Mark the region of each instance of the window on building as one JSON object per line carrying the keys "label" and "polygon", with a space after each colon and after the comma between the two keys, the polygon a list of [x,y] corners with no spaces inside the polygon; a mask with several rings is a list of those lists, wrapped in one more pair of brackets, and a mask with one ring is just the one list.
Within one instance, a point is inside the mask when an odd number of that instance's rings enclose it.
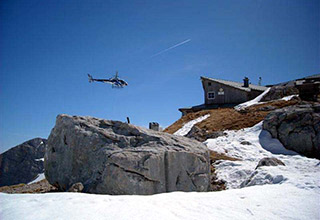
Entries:
{"label": "window on building", "polygon": [[208,86],[211,86],[211,82],[208,82]]}
{"label": "window on building", "polygon": [[215,93],[213,92],[208,92],[208,99],[214,99],[215,97]]}

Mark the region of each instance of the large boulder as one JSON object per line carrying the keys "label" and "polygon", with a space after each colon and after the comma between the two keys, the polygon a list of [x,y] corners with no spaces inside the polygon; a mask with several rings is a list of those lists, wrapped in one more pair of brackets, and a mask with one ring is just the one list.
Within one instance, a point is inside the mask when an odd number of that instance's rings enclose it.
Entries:
{"label": "large boulder", "polygon": [[21,183],[28,183],[35,179],[39,174],[44,172],[43,159],[47,140],[40,138],[35,138],[10,149],[4,153],[0,154],[0,186],[6,186],[13,185]]}
{"label": "large boulder", "polygon": [[56,120],[56,124],[49,137],[45,157],[45,176],[50,183],[62,190],[67,190],[74,184],[80,182],[84,187],[83,192],[107,194],[150,194],[177,191],[207,191],[210,185],[209,154],[208,150],[204,144],[187,138],[142,128],[117,121],[104,120],[91,117],[86,117],[59,115]]}
{"label": "large boulder", "polygon": [[292,82],[274,86],[272,87],[271,88],[267,94],[262,97],[261,102],[271,101],[273,100],[277,100],[287,96],[293,95],[297,95],[299,94],[299,90],[295,87],[293,80]]}
{"label": "large boulder", "polygon": [[273,138],[277,138],[283,144],[285,148],[295,151],[306,156],[320,159],[320,103],[309,103],[305,102],[301,104],[280,109],[276,110],[268,114],[265,119],[263,123],[263,129],[264,129],[270,132]]}

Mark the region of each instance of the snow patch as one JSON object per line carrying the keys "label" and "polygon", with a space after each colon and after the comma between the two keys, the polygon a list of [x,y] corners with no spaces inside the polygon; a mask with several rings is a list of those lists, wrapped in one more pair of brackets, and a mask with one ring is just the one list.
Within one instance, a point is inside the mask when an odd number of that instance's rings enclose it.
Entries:
{"label": "snow patch", "polygon": [[37,158],[39,159],[35,159],[35,161],[44,161],[44,158]]}
{"label": "snow patch", "polygon": [[274,154],[278,154],[293,155],[298,155],[298,153],[297,152],[286,149],[278,139],[274,138],[272,138],[271,134],[266,130],[262,130],[259,136],[259,141],[261,146],[266,150]]}
{"label": "snow patch", "polygon": [[[234,107],[237,111],[245,109],[248,107],[259,104],[267,103],[265,102],[260,102],[264,95],[268,93],[270,89],[269,87],[267,90],[266,90],[261,94],[254,99],[246,102],[244,103],[242,103]],[[297,95],[292,95],[284,97],[280,99],[277,100],[279,100],[290,101],[292,98],[297,97],[299,96]]]}
{"label": "snow patch", "polygon": [[184,136],[184,135],[188,134],[188,133],[192,128],[194,125],[206,119],[210,116],[210,114],[206,114],[208,115],[205,115],[191,121],[190,121],[183,125],[183,127],[179,129],[179,130],[174,133],[174,135]]}
{"label": "snow patch", "polygon": [[261,94],[255,98],[251,100],[240,104],[234,107],[237,110],[241,110],[253,105],[264,103],[265,102],[260,102],[260,101],[266,93],[267,94],[270,90],[270,88],[267,89]]}
{"label": "snow patch", "polygon": [[45,179],[45,177],[44,173],[39,173],[41,174],[38,174],[37,178],[32,181],[28,183],[28,185],[34,183],[38,182],[44,179]]}
{"label": "snow patch", "polygon": [[280,100],[289,101],[293,98],[296,97],[298,97],[298,95],[289,95],[291,96],[287,96],[280,99]]}

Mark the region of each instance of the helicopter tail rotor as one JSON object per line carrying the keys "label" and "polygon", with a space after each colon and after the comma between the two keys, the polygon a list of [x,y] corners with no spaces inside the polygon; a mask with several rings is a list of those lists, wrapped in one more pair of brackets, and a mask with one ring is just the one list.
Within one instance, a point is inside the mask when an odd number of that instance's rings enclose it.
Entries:
{"label": "helicopter tail rotor", "polygon": [[93,82],[93,79],[91,75],[89,73],[88,76],[89,83]]}

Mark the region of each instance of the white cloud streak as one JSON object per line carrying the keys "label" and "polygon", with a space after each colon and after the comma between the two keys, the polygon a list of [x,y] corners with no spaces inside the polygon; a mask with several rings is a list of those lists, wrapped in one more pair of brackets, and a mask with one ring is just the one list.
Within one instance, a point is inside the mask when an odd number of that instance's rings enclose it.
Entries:
{"label": "white cloud streak", "polygon": [[187,39],[187,40],[181,42],[175,45],[170,47],[155,54],[150,57],[152,58],[161,54],[175,48],[191,41],[191,39]]}

